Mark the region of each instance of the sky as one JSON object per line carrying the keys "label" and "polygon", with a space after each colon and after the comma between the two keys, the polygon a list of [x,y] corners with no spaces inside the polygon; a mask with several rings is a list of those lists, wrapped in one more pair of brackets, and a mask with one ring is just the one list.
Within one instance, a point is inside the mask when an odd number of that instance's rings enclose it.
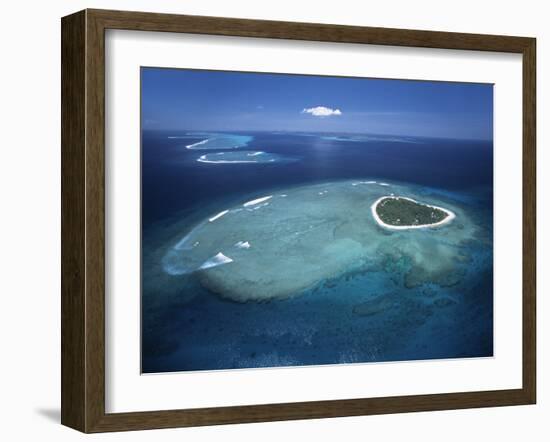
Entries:
{"label": "sky", "polygon": [[444,138],[493,140],[493,85],[483,84],[317,76],[155,68],[144,67],[141,71],[141,84],[142,126],[145,130],[260,131],[329,132],[379,134]]}

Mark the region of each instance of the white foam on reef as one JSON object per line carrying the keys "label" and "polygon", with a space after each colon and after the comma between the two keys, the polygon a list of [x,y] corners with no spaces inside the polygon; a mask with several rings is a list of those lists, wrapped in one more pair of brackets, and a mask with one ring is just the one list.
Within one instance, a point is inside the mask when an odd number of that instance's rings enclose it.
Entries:
{"label": "white foam on reef", "polygon": [[247,241],[239,241],[234,245],[238,248],[245,249],[249,249],[251,246],[249,242]]}
{"label": "white foam on reef", "polygon": [[375,181],[360,181],[352,183],[352,186],[356,186],[364,184],[380,184]]}
{"label": "white foam on reef", "polygon": [[[453,212],[445,208],[429,204],[421,203],[411,198],[405,197],[399,197],[392,195],[381,197],[374,202],[371,207],[371,212],[376,222],[382,227],[394,230],[403,230],[416,229],[431,228],[440,226],[448,223],[453,220],[456,216]],[[386,199],[402,199],[410,201],[417,204],[426,206],[431,208],[440,210],[446,213],[448,215],[444,219],[438,222],[430,224],[426,224],[405,226],[396,226],[388,224],[381,220],[376,211],[377,206],[381,201]]]}
{"label": "white foam on reef", "polygon": [[261,203],[270,199],[274,196],[273,195],[269,195],[269,196],[262,197],[254,200],[249,201],[243,204],[244,207],[248,207]]}
{"label": "white foam on reef", "polygon": [[198,147],[196,146],[200,146],[205,144],[209,142],[210,139],[208,138],[201,141],[188,145],[184,146],[188,149],[193,149]]}
{"label": "white foam on reef", "polygon": [[229,210],[224,210],[216,215],[210,218],[209,217],[209,222],[212,222],[220,218],[229,212]]}
{"label": "white foam on reef", "polygon": [[257,152],[249,153],[248,152],[247,156],[256,156],[265,154],[265,152],[261,151],[255,151]]}
{"label": "white foam on reef", "polygon": [[214,256],[203,263],[199,268],[199,270],[203,270],[215,267],[233,262],[233,259],[230,258],[225,255],[221,252],[220,252]]}

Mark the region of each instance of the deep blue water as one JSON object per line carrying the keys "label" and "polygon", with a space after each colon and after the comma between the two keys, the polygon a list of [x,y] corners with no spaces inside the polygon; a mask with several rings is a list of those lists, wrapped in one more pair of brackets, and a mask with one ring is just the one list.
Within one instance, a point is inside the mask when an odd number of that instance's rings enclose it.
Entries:
{"label": "deep blue water", "polygon": [[[377,137],[373,139],[346,141],[328,134],[238,133],[253,136],[252,142],[238,149],[257,150],[295,158],[293,162],[264,164],[202,164],[195,161],[202,155],[223,150],[189,150],[184,146],[201,141],[202,137],[178,138],[188,132],[144,131],[142,137],[142,372],[225,369],[267,366],[301,365],[493,356],[493,293],[492,248],[475,243],[465,245],[472,260],[460,265],[461,284],[445,287],[429,284],[406,289],[397,283],[407,268],[407,262],[363,274],[348,274],[335,280],[326,281],[301,295],[281,301],[238,303],[224,300],[202,288],[192,277],[183,282],[174,278],[156,284],[154,279],[147,280],[158,258],[158,251],[170,236],[170,224],[187,217],[190,225],[228,203],[264,190],[332,180],[366,178],[408,183],[429,187],[446,198],[466,205],[488,238],[492,238],[493,164],[493,142],[419,138]],[[387,307],[368,317],[353,315],[353,307],[366,296],[374,299],[384,295]]]}

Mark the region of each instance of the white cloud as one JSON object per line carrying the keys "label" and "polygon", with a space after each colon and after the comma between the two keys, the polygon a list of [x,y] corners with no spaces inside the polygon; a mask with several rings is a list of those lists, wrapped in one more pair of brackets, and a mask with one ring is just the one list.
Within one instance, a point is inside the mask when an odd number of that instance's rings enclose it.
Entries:
{"label": "white cloud", "polygon": [[334,109],[323,106],[318,106],[316,107],[308,108],[304,108],[301,113],[307,113],[317,117],[321,117],[336,116],[342,115],[342,112],[338,109]]}

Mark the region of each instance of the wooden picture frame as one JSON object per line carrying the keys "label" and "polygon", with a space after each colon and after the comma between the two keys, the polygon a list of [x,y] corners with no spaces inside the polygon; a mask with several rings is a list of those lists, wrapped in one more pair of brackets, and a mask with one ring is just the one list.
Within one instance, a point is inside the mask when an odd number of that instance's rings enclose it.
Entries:
{"label": "wooden picture frame", "polygon": [[[84,432],[100,432],[252,422],[289,420],[527,404],[534,404],[536,399],[536,318],[535,301],[536,279],[536,122],[535,69],[536,41],[532,38],[302,23],[99,10],[85,10],[62,18],[62,343],[62,424]],[[519,389],[305,402],[106,414],[105,407],[105,84],[105,29],[154,31],[281,39],[500,52],[521,54],[523,59],[523,384]]]}

